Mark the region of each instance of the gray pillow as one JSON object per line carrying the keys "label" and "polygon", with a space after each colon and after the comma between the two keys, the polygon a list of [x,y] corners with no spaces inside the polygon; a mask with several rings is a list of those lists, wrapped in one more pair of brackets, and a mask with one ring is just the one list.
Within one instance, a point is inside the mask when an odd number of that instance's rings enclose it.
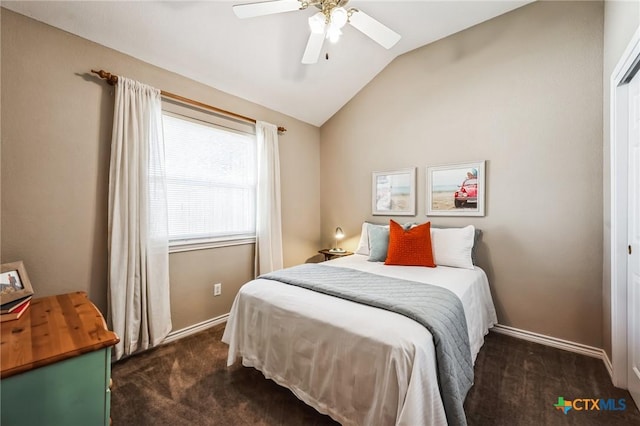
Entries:
{"label": "gray pillow", "polygon": [[388,227],[380,226],[370,226],[369,232],[370,255],[368,260],[374,262],[383,262],[386,260],[389,241],[389,231]]}

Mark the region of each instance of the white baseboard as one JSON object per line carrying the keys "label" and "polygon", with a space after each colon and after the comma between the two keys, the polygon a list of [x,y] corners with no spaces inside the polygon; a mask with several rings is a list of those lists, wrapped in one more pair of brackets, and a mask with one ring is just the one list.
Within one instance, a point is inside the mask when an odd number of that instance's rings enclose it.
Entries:
{"label": "white baseboard", "polygon": [[611,364],[604,350],[602,349],[586,345],[561,339],[536,333],[507,326],[496,324],[491,330],[501,334],[560,349],[596,358],[603,360],[605,366],[611,375]]}
{"label": "white baseboard", "polygon": [[602,350],[603,360],[603,361],[608,372],[613,382],[613,370],[612,363],[607,354],[606,351]]}
{"label": "white baseboard", "polygon": [[[528,341],[588,356],[602,360],[610,376],[613,377],[611,360],[603,349],[540,334],[500,324],[496,324],[491,330],[495,332]],[[229,316],[229,313],[201,322],[179,330],[173,331],[166,337],[162,344],[166,344],[226,322]]]}
{"label": "white baseboard", "polygon": [[[544,335],[500,324],[496,324],[491,330],[495,332],[528,341],[596,358],[602,359],[610,375],[612,372],[612,364],[604,350],[599,348]],[[226,322],[229,316],[229,313],[213,318],[204,321],[179,330],[173,331],[164,339],[163,344],[169,343]]]}
{"label": "white baseboard", "polygon": [[185,337],[196,333],[213,327],[220,324],[225,323],[228,319],[229,313],[213,318],[204,321],[179,330],[173,331],[167,335],[165,339],[161,344],[167,344]]}

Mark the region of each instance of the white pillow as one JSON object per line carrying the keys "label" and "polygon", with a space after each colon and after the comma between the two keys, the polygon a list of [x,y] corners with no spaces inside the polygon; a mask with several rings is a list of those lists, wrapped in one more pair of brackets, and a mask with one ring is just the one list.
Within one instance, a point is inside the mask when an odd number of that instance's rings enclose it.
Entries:
{"label": "white pillow", "polygon": [[472,224],[463,228],[431,228],[432,247],[434,258],[434,262],[439,266],[446,266],[470,269],[474,269],[474,267],[471,254],[474,242],[475,229]]}
{"label": "white pillow", "polygon": [[357,248],[355,252],[356,254],[367,255],[367,257],[370,253],[370,250],[368,236],[368,223],[363,221],[360,240]]}

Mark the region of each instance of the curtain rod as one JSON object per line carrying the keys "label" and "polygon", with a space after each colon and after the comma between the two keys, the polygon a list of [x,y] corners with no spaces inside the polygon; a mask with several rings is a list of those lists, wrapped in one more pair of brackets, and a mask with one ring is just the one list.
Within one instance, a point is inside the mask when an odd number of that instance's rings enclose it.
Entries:
{"label": "curtain rod", "polygon": [[[241,120],[256,124],[256,119],[245,116],[229,111],[194,100],[178,95],[162,90],[161,91],[161,96],[173,99],[183,103],[190,104],[200,108],[209,110]],[[107,81],[108,84],[115,85],[118,80],[118,76],[106,71],[102,70],[97,71],[92,69],[91,73],[97,74],[101,78]],[[281,133],[287,132],[286,128],[280,126],[276,129]]]}

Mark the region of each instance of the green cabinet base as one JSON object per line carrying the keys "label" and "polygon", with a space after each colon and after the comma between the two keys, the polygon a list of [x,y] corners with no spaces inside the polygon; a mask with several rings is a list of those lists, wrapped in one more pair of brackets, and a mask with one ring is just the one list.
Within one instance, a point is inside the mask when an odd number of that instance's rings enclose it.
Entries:
{"label": "green cabinet base", "polygon": [[0,425],[5,426],[62,425],[68,426],[109,425],[110,393],[109,385],[110,377],[111,348],[104,348],[19,374],[0,380]]}

